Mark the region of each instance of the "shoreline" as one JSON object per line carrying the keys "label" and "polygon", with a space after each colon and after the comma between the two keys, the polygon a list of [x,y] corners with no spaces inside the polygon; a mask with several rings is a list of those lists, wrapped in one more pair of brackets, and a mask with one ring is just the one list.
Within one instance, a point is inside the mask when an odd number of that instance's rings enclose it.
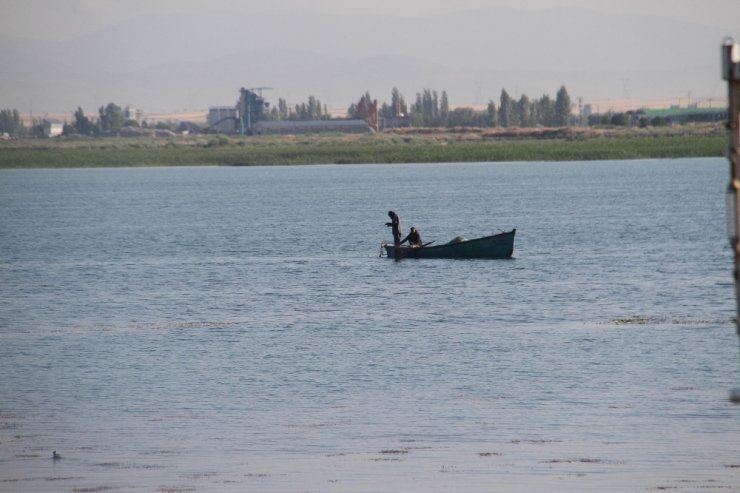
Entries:
{"label": "shoreline", "polygon": [[321,164],[384,164],[461,162],[576,161],[646,159],[659,158],[723,157],[728,147],[725,125],[712,124],[657,128],[543,128],[485,129],[471,128],[441,129],[427,128],[395,130],[372,134],[316,134],[273,136],[243,136],[203,135],[164,137],[132,137],[25,139],[0,141],[0,169],[107,167],[300,165]]}

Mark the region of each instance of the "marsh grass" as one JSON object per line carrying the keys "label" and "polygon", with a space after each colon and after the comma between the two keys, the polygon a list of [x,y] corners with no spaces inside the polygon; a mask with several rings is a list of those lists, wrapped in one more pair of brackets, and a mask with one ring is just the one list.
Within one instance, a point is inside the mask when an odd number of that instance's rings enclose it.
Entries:
{"label": "marsh grass", "polygon": [[709,157],[723,156],[727,145],[726,134],[718,127],[692,127],[663,131],[564,129],[497,130],[465,129],[385,132],[377,134],[353,135],[333,134],[323,135],[235,137],[219,136],[202,136],[167,138],[114,138],[98,139],[20,140],[0,142],[0,168],[130,167],[139,166],[256,165],[469,162],[604,160],[652,158]]}

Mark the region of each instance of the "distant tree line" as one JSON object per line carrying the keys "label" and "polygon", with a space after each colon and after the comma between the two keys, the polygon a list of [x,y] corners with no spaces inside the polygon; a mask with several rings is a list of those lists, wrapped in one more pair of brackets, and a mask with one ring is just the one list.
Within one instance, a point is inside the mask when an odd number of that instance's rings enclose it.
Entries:
{"label": "distant tree line", "polygon": [[293,106],[289,106],[285,99],[279,97],[277,106],[273,106],[266,115],[266,120],[279,121],[296,121],[319,120],[325,120],[330,118],[326,105],[322,105],[321,101],[312,95],[310,95],[307,102],[298,103]]}
{"label": "distant tree line", "polygon": [[119,132],[123,127],[138,127],[141,125],[135,120],[129,120],[125,119],[123,110],[120,106],[111,102],[106,105],[99,108],[98,113],[98,119],[93,119],[86,116],[82,108],[78,107],[74,114],[74,119],[72,123],[65,126],[64,135],[70,135],[98,136],[105,135],[113,135]]}
{"label": "distant tree line", "polygon": [[33,118],[30,127],[26,127],[20,116],[20,112],[16,109],[4,109],[0,111],[0,136],[7,135],[14,138],[25,137],[43,137],[44,133],[44,119]]}
{"label": "distant tree line", "polygon": [[661,116],[656,116],[651,118],[641,117],[636,111],[629,111],[625,112],[609,112],[602,114],[593,114],[588,117],[588,126],[634,126],[645,127],[649,126],[656,127],[667,126],[671,124],[668,118]]}
{"label": "distant tree line", "polygon": [[[534,100],[523,94],[516,100],[503,88],[497,101],[490,100],[483,110],[466,107],[451,107],[446,90],[439,91],[426,88],[417,93],[411,105],[395,86],[391,92],[390,102],[379,103],[378,114],[387,121],[401,120],[413,127],[532,127],[536,126],[559,127],[585,123],[590,126],[663,126],[671,123],[664,117],[635,118],[636,112],[610,113],[589,116],[586,122],[572,114],[571,98],[565,86],[561,86],[553,100],[547,93]],[[113,102],[99,108],[96,117],[88,117],[80,106],[74,113],[72,121],[64,124],[63,135],[95,136],[116,135],[125,127],[136,127],[195,132],[201,131],[198,126],[190,123],[160,122],[150,128],[146,121],[127,120],[121,107]],[[331,118],[326,106],[317,98],[311,95],[308,100],[291,106],[282,98],[264,114],[264,119],[278,121],[327,120]],[[12,137],[43,136],[43,120],[34,120],[30,128],[25,127],[17,109],[2,109],[0,113],[0,134],[7,134]],[[356,103],[352,103],[347,111],[347,118],[370,119],[374,100],[367,90]]]}
{"label": "distant tree line", "polygon": [[95,136],[117,135],[124,127],[145,128],[149,128],[174,131],[193,130],[193,125],[188,123],[168,122],[160,122],[150,127],[146,120],[141,123],[133,119],[126,119],[122,108],[118,105],[112,102],[100,107],[96,118],[86,116],[82,108],[78,107],[73,116],[73,121],[64,125],[63,135],[69,136],[71,135],[88,136],[97,137]]}
{"label": "distant tree line", "polygon": [[[572,123],[571,108],[571,100],[566,88],[562,85],[554,100],[545,94],[540,99],[532,100],[524,94],[517,100],[511,97],[505,89],[501,92],[498,105],[491,99],[483,111],[467,107],[451,108],[447,92],[428,89],[416,93],[415,103],[408,106],[404,96],[394,87],[391,94],[391,103],[383,102],[379,109],[379,116],[387,119],[400,118],[407,118],[412,126],[421,127],[456,127],[460,126],[483,127],[530,127],[539,125],[548,126],[566,126]],[[364,111],[368,102],[374,101],[367,91],[356,104],[352,104],[348,110],[348,118],[366,118]]]}
{"label": "distant tree line", "polygon": [[13,137],[19,137],[25,135],[27,131],[20,117],[20,112],[16,109],[4,109],[0,111],[0,134],[7,134]]}

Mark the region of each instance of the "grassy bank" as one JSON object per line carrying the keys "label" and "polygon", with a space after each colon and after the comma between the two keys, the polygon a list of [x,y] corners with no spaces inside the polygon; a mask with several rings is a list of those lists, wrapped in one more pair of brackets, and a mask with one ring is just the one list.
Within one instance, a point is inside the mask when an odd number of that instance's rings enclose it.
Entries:
{"label": "grassy bank", "polygon": [[0,168],[43,168],[88,167],[225,165],[256,165],[345,163],[470,162],[596,160],[655,158],[706,157],[723,156],[728,143],[723,127],[712,126],[654,130],[622,129],[614,130],[566,129],[494,130],[469,129],[401,131],[362,135],[263,136],[253,137],[200,136],[165,138],[126,138],[39,140],[0,141]]}

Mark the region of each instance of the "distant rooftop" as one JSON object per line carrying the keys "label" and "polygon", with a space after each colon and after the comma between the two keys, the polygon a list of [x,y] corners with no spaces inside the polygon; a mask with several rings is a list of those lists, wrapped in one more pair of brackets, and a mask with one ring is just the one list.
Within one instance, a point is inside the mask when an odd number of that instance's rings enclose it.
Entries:
{"label": "distant rooftop", "polygon": [[727,108],[688,107],[670,107],[672,108],[654,109],[643,109],[638,111],[649,117],[671,117],[680,116],[703,115],[715,115],[719,116],[727,113]]}
{"label": "distant rooftop", "polygon": [[371,129],[366,121],[357,119],[349,119],[345,120],[324,120],[302,121],[261,121],[254,124],[253,128],[256,133],[263,133],[268,134],[281,133],[285,134],[294,133],[345,132],[358,133],[369,132]]}

